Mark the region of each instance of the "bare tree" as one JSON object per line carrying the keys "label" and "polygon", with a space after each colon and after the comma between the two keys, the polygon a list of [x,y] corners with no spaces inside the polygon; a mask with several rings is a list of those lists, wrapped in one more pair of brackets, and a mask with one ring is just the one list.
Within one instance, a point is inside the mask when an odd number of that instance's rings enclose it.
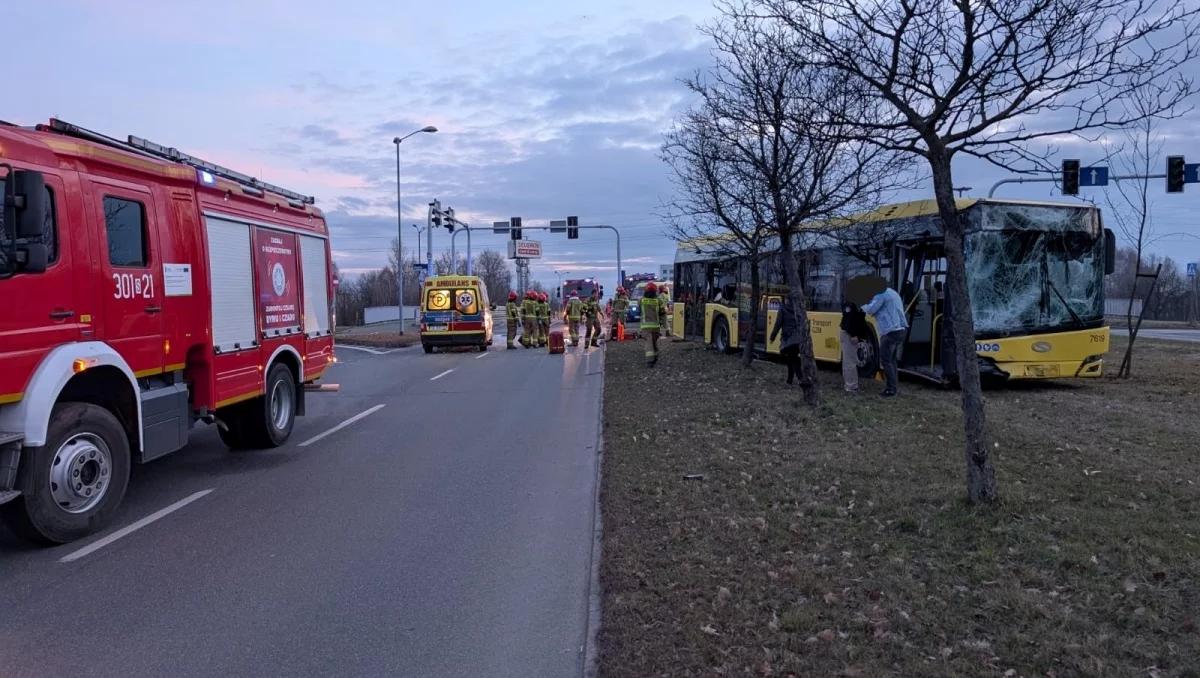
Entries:
{"label": "bare tree", "polygon": [[[791,309],[800,324],[800,383],[806,403],[815,407],[820,400],[812,338],[807,317],[808,295],[798,266],[797,253],[807,249],[799,239],[807,228],[877,204],[886,191],[901,185],[908,157],[857,139],[846,123],[846,109],[874,105],[842,76],[795,61],[776,47],[789,38],[784,27],[749,20],[726,5],[725,17],[707,29],[715,44],[716,64],[708,73],[688,80],[689,88],[699,97],[720,143],[729,150],[729,169],[742,185],[754,188],[739,196],[751,218],[773,236],[778,246]],[[835,119],[827,113],[831,107],[841,111]]]}
{"label": "bare tree", "polygon": [[403,260],[404,292],[404,305],[415,306],[419,304],[421,291],[416,265],[418,263],[416,253],[406,248],[398,252],[398,242],[397,238],[392,238],[389,253],[388,268],[395,277],[398,261]]}
{"label": "bare tree", "polygon": [[505,255],[493,250],[483,250],[475,259],[473,266],[473,272],[482,279],[487,288],[489,297],[493,302],[502,303],[507,296],[512,284],[513,272]]}
{"label": "bare tree", "polygon": [[[1196,57],[1196,9],[1183,4],[1156,0],[1023,0],[918,2],[914,0],[748,0],[744,14],[788,26],[794,35],[790,58],[860,83],[881,106],[867,109],[873,115],[861,119],[850,111],[845,122],[865,132],[859,139],[925,159],[931,171],[935,197],[943,223],[953,330],[964,417],[967,494],[971,502],[993,500],[997,495],[995,472],[990,459],[978,363],[973,344],[974,330],[963,252],[965,230],[953,196],[952,160],[960,154],[978,157],[1008,171],[1028,172],[1046,165],[1046,156],[1030,152],[1030,143],[1060,135],[1095,133],[1136,123],[1149,115],[1170,116],[1193,90],[1193,82],[1179,73],[1179,66]],[[1139,113],[1119,105],[1139,90],[1147,93],[1148,107]]]}
{"label": "bare tree", "polygon": [[[1119,232],[1133,247],[1135,267],[1129,285],[1121,292],[1128,295],[1126,314],[1128,341],[1118,375],[1126,378],[1130,376],[1134,346],[1140,325],[1134,322],[1134,303],[1146,286],[1140,285],[1141,265],[1147,247],[1156,240],[1152,219],[1151,181],[1148,177],[1155,163],[1161,156],[1164,143],[1158,131],[1160,120],[1151,110],[1154,104],[1151,92],[1137,91],[1124,104],[1142,117],[1134,125],[1122,131],[1125,142],[1122,149],[1113,157],[1120,174],[1139,175],[1143,178],[1115,182],[1115,190],[1105,193],[1110,207],[1109,213]],[[1150,300],[1144,299],[1143,308]]]}
{"label": "bare tree", "polygon": [[457,255],[452,263],[451,253],[447,250],[442,252],[438,257],[434,259],[434,269],[436,275],[444,275],[465,274],[466,270],[466,258],[462,255]]}
{"label": "bare tree", "polygon": [[734,169],[735,153],[722,139],[716,128],[715,113],[704,104],[687,111],[667,135],[662,151],[662,158],[672,170],[672,180],[676,188],[676,197],[664,207],[664,217],[669,222],[668,235],[703,255],[744,258],[750,271],[750,308],[749,337],[739,337],[743,344],[743,364],[748,367],[753,360],[758,308],[754,302],[760,295],[760,267],[763,244],[769,233],[769,224],[757,219],[748,207],[754,200],[752,195],[758,188],[745,182]]}

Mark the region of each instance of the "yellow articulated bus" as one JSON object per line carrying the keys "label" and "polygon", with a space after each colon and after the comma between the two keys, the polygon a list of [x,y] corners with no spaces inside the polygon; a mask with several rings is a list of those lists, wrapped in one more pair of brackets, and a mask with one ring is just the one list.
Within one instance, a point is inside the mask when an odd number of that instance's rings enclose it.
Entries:
{"label": "yellow articulated bus", "polygon": [[[974,341],[984,378],[1003,380],[1100,377],[1111,334],[1104,322],[1104,276],[1112,271],[1116,248],[1112,232],[1102,227],[1100,210],[1088,205],[989,199],[958,199],[958,208],[967,225],[964,250],[975,331]],[[845,284],[861,275],[882,275],[905,301],[909,328],[900,359],[900,371],[941,383],[952,383],[956,377],[949,298],[943,293],[947,268],[941,222],[933,199],[888,205],[837,223],[827,223],[802,231],[795,255],[805,284],[815,355],[821,362],[840,363],[840,320]],[[748,259],[731,254],[717,236],[679,243],[675,261],[674,333],[726,352],[739,349],[750,332],[751,307]],[[779,353],[779,341],[767,341],[786,293],[781,253],[777,250],[761,258],[755,350],[768,354]],[[860,344],[860,373],[873,376],[879,367],[877,336]]]}

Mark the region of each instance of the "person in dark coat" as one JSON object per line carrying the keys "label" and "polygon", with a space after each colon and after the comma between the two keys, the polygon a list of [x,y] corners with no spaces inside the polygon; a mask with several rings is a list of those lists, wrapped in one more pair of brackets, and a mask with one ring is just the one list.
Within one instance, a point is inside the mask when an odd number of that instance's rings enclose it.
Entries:
{"label": "person in dark coat", "polygon": [[842,355],[841,363],[843,376],[844,388],[847,392],[857,392],[859,387],[858,363],[859,359],[858,346],[858,341],[869,341],[871,330],[864,313],[857,304],[847,300],[842,306],[842,317],[840,325],[840,340]]}
{"label": "person in dark coat", "polygon": [[780,345],[780,353],[788,367],[787,381],[789,385],[794,383],[794,378],[800,375],[799,355],[801,339],[798,319],[789,300],[785,298],[782,303],[773,328],[769,338],[768,343],[775,340],[776,336],[782,332],[783,337]]}

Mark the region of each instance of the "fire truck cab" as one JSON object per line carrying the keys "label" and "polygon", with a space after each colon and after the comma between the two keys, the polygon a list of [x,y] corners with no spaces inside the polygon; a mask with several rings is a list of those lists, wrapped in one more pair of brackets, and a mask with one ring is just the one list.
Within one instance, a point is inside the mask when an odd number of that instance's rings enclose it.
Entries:
{"label": "fire truck cab", "polygon": [[112,517],[125,492],[132,463],[145,463],[182,448],[198,421],[217,425],[223,441],[233,449],[274,447],[288,440],[296,414],[304,414],[304,394],[333,362],[331,257],[325,220],[313,199],[134,136],[123,141],[56,120],[31,128],[0,124],[0,186],[4,206],[0,237],[0,506],[5,518],[20,533],[42,542],[63,543],[98,530]]}

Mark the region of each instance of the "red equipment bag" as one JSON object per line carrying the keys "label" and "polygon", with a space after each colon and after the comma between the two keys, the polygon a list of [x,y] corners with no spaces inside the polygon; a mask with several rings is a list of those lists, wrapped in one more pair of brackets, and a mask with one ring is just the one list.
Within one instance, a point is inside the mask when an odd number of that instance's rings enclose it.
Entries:
{"label": "red equipment bag", "polygon": [[565,352],[565,344],[563,334],[561,330],[552,330],[549,335],[548,347],[550,354],[561,354]]}

